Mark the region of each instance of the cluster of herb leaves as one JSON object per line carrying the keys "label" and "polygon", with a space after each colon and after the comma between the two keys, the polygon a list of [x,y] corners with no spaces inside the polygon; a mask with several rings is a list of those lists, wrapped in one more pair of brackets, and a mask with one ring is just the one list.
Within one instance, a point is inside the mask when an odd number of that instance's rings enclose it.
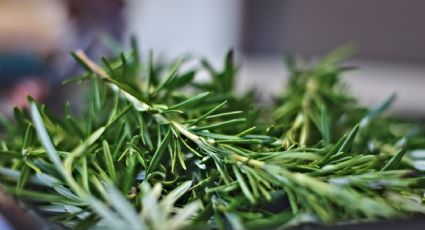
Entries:
{"label": "cluster of herb leaves", "polygon": [[[414,124],[385,116],[381,113],[395,100],[393,96],[376,107],[369,109],[358,105],[340,81],[340,74],[349,69],[340,65],[345,49],[336,50],[314,66],[299,66],[288,58],[289,84],[273,105],[257,105],[254,92],[241,96],[233,92],[237,67],[233,61],[233,52],[228,52],[222,70],[215,69],[205,60],[197,70],[180,71],[184,58],[169,66],[156,64],[151,52],[146,60],[141,60],[136,47],[130,54],[122,54],[114,60],[102,59],[103,67],[98,66],[81,51],[72,54],[86,70],[85,75],[70,81],[91,81],[91,88],[81,116],[73,115],[67,103],[64,117],[58,118],[50,114],[46,108],[30,99],[30,111],[15,109],[15,123],[3,122],[3,134],[0,149],[0,169],[1,187],[35,207],[53,222],[69,228],[157,229],[207,228],[230,229],[282,228],[309,221],[328,224],[349,221],[408,217],[425,211],[423,174],[416,161],[425,145],[424,132]],[[199,70],[208,71],[211,80],[199,83],[193,80]]]}

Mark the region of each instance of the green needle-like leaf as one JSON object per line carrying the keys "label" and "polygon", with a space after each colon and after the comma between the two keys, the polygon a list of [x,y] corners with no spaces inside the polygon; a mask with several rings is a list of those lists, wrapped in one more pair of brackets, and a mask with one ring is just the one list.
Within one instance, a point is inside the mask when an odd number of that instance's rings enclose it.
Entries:
{"label": "green needle-like leaf", "polygon": [[381,170],[382,171],[395,169],[399,164],[401,160],[405,154],[407,149],[403,148],[393,155],[393,156],[384,166]]}
{"label": "green needle-like leaf", "polygon": [[117,180],[115,168],[112,155],[110,150],[108,142],[104,140],[102,143],[104,160],[108,174],[111,178],[114,183]]}
{"label": "green needle-like leaf", "polygon": [[148,168],[147,173],[148,174],[152,172],[157,168],[164,154],[164,150],[165,150],[168,144],[171,137],[171,130],[169,130],[162,141],[161,141],[157,147],[157,149],[154,154]]}
{"label": "green needle-like leaf", "polygon": [[205,92],[190,98],[175,105],[169,108],[170,110],[179,109],[183,107],[188,106],[192,104],[196,103],[200,101],[210,94],[209,92]]}

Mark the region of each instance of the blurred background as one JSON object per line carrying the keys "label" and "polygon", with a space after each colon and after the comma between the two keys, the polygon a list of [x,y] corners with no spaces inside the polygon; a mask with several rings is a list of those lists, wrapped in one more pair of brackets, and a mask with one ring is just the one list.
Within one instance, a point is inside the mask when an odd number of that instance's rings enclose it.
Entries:
{"label": "blurred background", "polygon": [[219,66],[228,48],[234,48],[237,52],[237,58],[241,66],[238,81],[239,91],[254,86],[258,87],[264,98],[270,98],[285,86],[286,73],[283,63],[283,55],[289,53],[310,57],[314,59],[339,46],[349,42],[358,48],[358,54],[347,62],[351,65],[359,66],[359,70],[346,74],[345,80],[354,94],[360,97],[362,103],[374,105],[394,92],[399,96],[391,112],[416,119],[425,117],[425,43],[424,16],[425,1],[419,0],[402,1],[398,0],[353,0],[349,1],[327,0],[314,1],[302,0],[231,0],[183,0],[177,1],[153,0],[0,0],[0,111],[7,114],[13,106],[25,106],[26,96],[29,92],[39,100],[51,101],[60,100],[70,91],[61,85],[62,80],[77,73],[78,69],[68,52],[77,49],[84,49],[95,61],[100,55],[109,56],[112,47],[127,47],[130,35],[135,35],[139,41],[141,51],[145,53],[152,48],[156,54],[171,57],[189,53],[197,57],[207,57]]}

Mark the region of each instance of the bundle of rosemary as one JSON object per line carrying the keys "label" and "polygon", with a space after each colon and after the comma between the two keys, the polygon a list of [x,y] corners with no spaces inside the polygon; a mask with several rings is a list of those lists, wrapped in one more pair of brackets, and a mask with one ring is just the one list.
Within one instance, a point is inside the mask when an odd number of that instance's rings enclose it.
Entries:
{"label": "bundle of rosemary", "polygon": [[[15,122],[2,122],[3,132],[0,150],[0,169],[1,187],[48,217],[50,221],[69,228],[156,229],[206,228],[229,229],[285,228],[307,221],[328,224],[350,221],[369,221],[391,218],[402,218],[425,212],[423,173],[418,161],[425,146],[425,133],[415,124],[383,115],[393,100],[393,96],[379,105],[370,109],[360,106],[340,81],[341,73],[350,69],[340,65],[345,50],[336,50],[316,65],[300,66],[289,58],[290,81],[287,89],[278,97],[273,105],[259,105],[253,91],[241,96],[234,93],[235,76],[237,71],[231,52],[226,55],[223,69],[218,70],[203,60],[199,69],[180,71],[186,60],[180,59],[169,65],[155,64],[152,52],[146,61],[141,61],[136,49],[113,60],[102,59],[103,67],[98,66],[81,51],[72,54],[87,71],[84,75],[70,81],[91,81],[91,87],[80,115],[73,115],[67,103],[64,118],[52,116],[46,108],[30,99],[29,111],[15,109]],[[204,82],[193,81],[195,74],[201,70],[208,71],[210,79]]]}

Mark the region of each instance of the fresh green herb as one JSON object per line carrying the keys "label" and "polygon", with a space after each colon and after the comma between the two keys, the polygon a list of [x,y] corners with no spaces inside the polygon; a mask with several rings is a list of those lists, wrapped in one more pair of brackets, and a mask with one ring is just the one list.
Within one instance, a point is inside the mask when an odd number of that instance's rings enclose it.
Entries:
{"label": "fresh green herb", "polygon": [[[254,90],[239,96],[235,91],[237,66],[233,62],[233,52],[227,53],[222,70],[214,68],[204,59],[198,69],[182,71],[180,67],[186,59],[179,59],[169,66],[155,61],[151,51],[146,63],[141,63],[135,42],[134,50],[115,59],[102,59],[103,67],[98,66],[80,50],[72,54],[87,72],[75,81],[91,81],[92,86],[81,114],[72,114],[67,104],[64,118],[53,117],[44,107],[30,99],[30,111],[15,109],[15,122],[1,122],[4,131],[0,145],[0,170],[1,186],[16,197],[33,204],[53,222],[69,228],[160,229],[205,228],[230,229],[256,229],[290,227],[309,220],[324,224],[406,217],[425,212],[423,197],[425,190],[423,169],[418,162],[423,156],[417,153],[425,149],[425,132],[415,124],[387,116],[383,113],[394,100],[394,95],[371,110],[361,106],[347,92],[339,77],[349,69],[340,64],[350,49],[338,49],[314,66],[301,66],[292,58],[287,59],[290,79],[288,88],[276,98],[276,103],[271,105],[257,105]],[[200,83],[193,80],[196,72],[205,69],[210,75],[210,81]]]}

